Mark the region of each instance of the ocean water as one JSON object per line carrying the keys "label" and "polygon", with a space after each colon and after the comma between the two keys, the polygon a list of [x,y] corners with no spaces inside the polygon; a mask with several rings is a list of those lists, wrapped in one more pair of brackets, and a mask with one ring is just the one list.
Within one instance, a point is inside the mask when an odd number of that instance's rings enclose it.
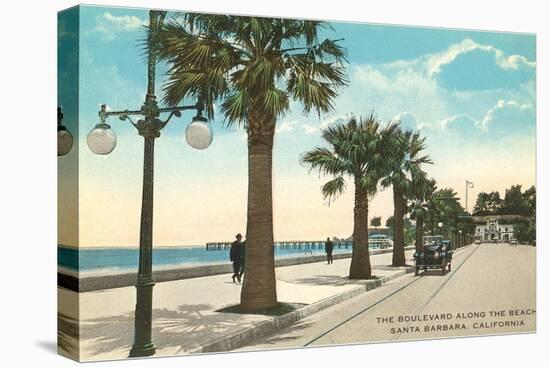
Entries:
{"label": "ocean water", "polygon": [[[58,266],[71,271],[90,272],[119,272],[134,270],[138,268],[139,249],[118,247],[114,248],[87,248],[77,249],[58,245]],[[169,247],[158,247],[153,249],[153,270],[175,267],[225,263],[229,263],[229,249],[208,251],[203,246]],[[275,246],[275,258],[288,257],[299,257],[319,255],[325,255],[324,248],[302,249],[282,248]],[[334,254],[351,252],[351,246],[338,248],[335,245]]]}

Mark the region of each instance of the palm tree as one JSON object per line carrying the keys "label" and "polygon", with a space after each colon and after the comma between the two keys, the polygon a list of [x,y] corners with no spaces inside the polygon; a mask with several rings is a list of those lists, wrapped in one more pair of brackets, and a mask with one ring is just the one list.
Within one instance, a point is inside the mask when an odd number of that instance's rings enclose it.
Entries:
{"label": "palm tree", "polygon": [[423,156],[420,155],[425,148],[425,139],[418,134],[408,130],[404,131],[397,129],[394,135],[396,149],[393,160],[390,164],[391,168],[390,172],[382,181],[382,187],[388,187],[392,185],[394,206],[394,243],[392,261],[392,266],[406,266],[404,246],[404,218],[407,206],[407,193],[411,192],[412,180],[412,176],[415,170],[419,170],[421,164],[433,163],[427,155]]}
{"label": "palm tree", "polygon": [[437,188],[435,179],[427,179],[425,174],[422,170],[418,175],[413,176],[413,195],[411,198],[410,211],[409,211],[411,219],[415,220],[415,248],[417,252],[422,250],[422,245],[424,233],[424,224],[430,211],[433,195]]}
{"label": "palm tree", "polygon": [[227,126],[236,123],[244,127],[248,136],[248,188],[246,274],[241,294],[241,309],[247,312],[277,306],[276,283],[274,265],[272,191],[272,162],[273,140],[277,120],[288,111],[290,100],[301,102],[305,113],[315,110],[319,115],[333,111],[333,102],[339,88],[347,84],[344,49],[334,40],[329,39],[319,40],[319,30],[329,27],[327,23],[314,21],[220,15],[188,14],[178,15],[164,25],[158,39],[160,57],[168,63],[168,80],[165,86],[165,102],[173,106],[185,98],[196,98],[205,103],[209,117],[213,116],[215,102],[219,103]]}
{"label": "palm tree", "polygon": [[[454,189],[449,187],[450,188],[443,188],[438,190],[434,193],[432,198],[433,214],[443,223],[444,227],[443,231],[449,233],[454,228],[456,228],[460,217],[466,214],[465,210],[460,203],[458,193]],[[432,233],[434,233],[435,223],[435,218],[432,221]]]}
{"label": "palm tree", "polygon": [[346,188],[346,177],[354,180],[354,216],[352,258],[349,274],[349,279],[367,279],[372,276],[368,245],[368,210],[369,198],[375,194],[380,179],[387,174],[388,167],[387,162],[393,151],[393,141],[392,137],[398,125],[392,122],[383,128],[371,113],[370,117],[358,119],[352,117],[345,123],[333,124],[322,130],[322,137],[331,147],[318,147],[305,153],[302,158],[303,162],[309,165],[311,169],[318,169],[320,173],[333,176],[331,180],[325,183],[322,188],[323,196],[330,201],[343,193]]}

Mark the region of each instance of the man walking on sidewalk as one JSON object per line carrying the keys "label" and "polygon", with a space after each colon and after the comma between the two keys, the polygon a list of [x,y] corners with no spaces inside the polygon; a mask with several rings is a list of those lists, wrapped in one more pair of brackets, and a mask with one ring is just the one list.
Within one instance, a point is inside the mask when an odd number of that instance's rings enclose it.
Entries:
{"label": "man walking on sidewalk", "polygon": [[333,257],[332,255],[334,246],[332,241],[331,241],[329,237],[327,237],[327,240],[325,244],[325,251],[327,255],[327,264],[332,264],[333,262]]}
{"label": "man walking on sidewalk", "polygon": [[233,268],[234,274],[233,272],[232,279],[234,283],[237,279],[241,283],[241,275],[242,275],[241,271],[243,267],[244,263],[244,246],[242,242],[241,243],[242,236],[240,233],[236,235],[236,240],[231,244],[230,253],[230,259],[233,263]]}

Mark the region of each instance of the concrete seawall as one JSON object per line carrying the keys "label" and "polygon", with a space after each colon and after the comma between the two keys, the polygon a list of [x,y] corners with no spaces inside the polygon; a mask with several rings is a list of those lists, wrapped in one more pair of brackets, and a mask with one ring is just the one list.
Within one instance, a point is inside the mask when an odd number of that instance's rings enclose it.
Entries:
{"label": "concrete seawall", "polygon": [[[131,286],[135,285],[136,281],[136,271],[116,274],[78,277],[76,273],[71,274],[66,272],[58,271],[58,286],[77,292],[86,292],[116,288]],[[158,270],[153,272],[153,278],[155,282],[162,282],[185,279],[209,276],[233,272],[232,263],[223,264],[205,265]],[[280,267],[326,261],[326,255],[316,255],[314,256],[280,258],[275,260],[275,266]],[[383,250],[371,250],[370,254],[375,255],[393,252],[392,248]],[[336,254],[333,256],[334,260],[350,258],[352,253],[347,254]],[[404,249],[407,250],[414,249],[414,246],[409,246]]]}

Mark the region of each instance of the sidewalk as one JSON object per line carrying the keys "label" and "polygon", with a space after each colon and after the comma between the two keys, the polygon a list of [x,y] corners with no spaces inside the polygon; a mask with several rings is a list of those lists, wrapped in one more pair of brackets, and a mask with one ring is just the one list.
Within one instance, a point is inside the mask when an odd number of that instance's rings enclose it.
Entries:
{"label": "sidewalk", "polygon": [[[231,281],[231,274],[226,274],[158,283],[154,288],[153,315],[153,341],[157,348],[156,356],[229,350],[239,347],[246,341],[291,324],[301,318],[378,286],[398,276],[403,275],[413,268],[392,268],[387,265],[391,263],[391,253],[371,256],[373,274],[380,279],[365,281],[351,281],[347,279],[351,259],[336,260],[331,265],[321,262],[276,268],[278,301],[282,302],[304,304],[303,308],[282,316],[245,315],[215,312],[220,309],[239,303],[241,286]],[[80,293],[78,309],[71,309],[65,305],[59,304],[61,338],[66,349],[76,348],[75,337],[80,334],[81,344],[80,357],[81,361],[126,358],[133,342],[135,295],[134,286],[114,289]],[[58,292],[64,292],[64,297],[76,299],[77,293],[60,288]],[[75,321],[79,312],[81,321],[80,330],[76,329]],[[412,251],[407,251],[407,261],[411,264]]]}

